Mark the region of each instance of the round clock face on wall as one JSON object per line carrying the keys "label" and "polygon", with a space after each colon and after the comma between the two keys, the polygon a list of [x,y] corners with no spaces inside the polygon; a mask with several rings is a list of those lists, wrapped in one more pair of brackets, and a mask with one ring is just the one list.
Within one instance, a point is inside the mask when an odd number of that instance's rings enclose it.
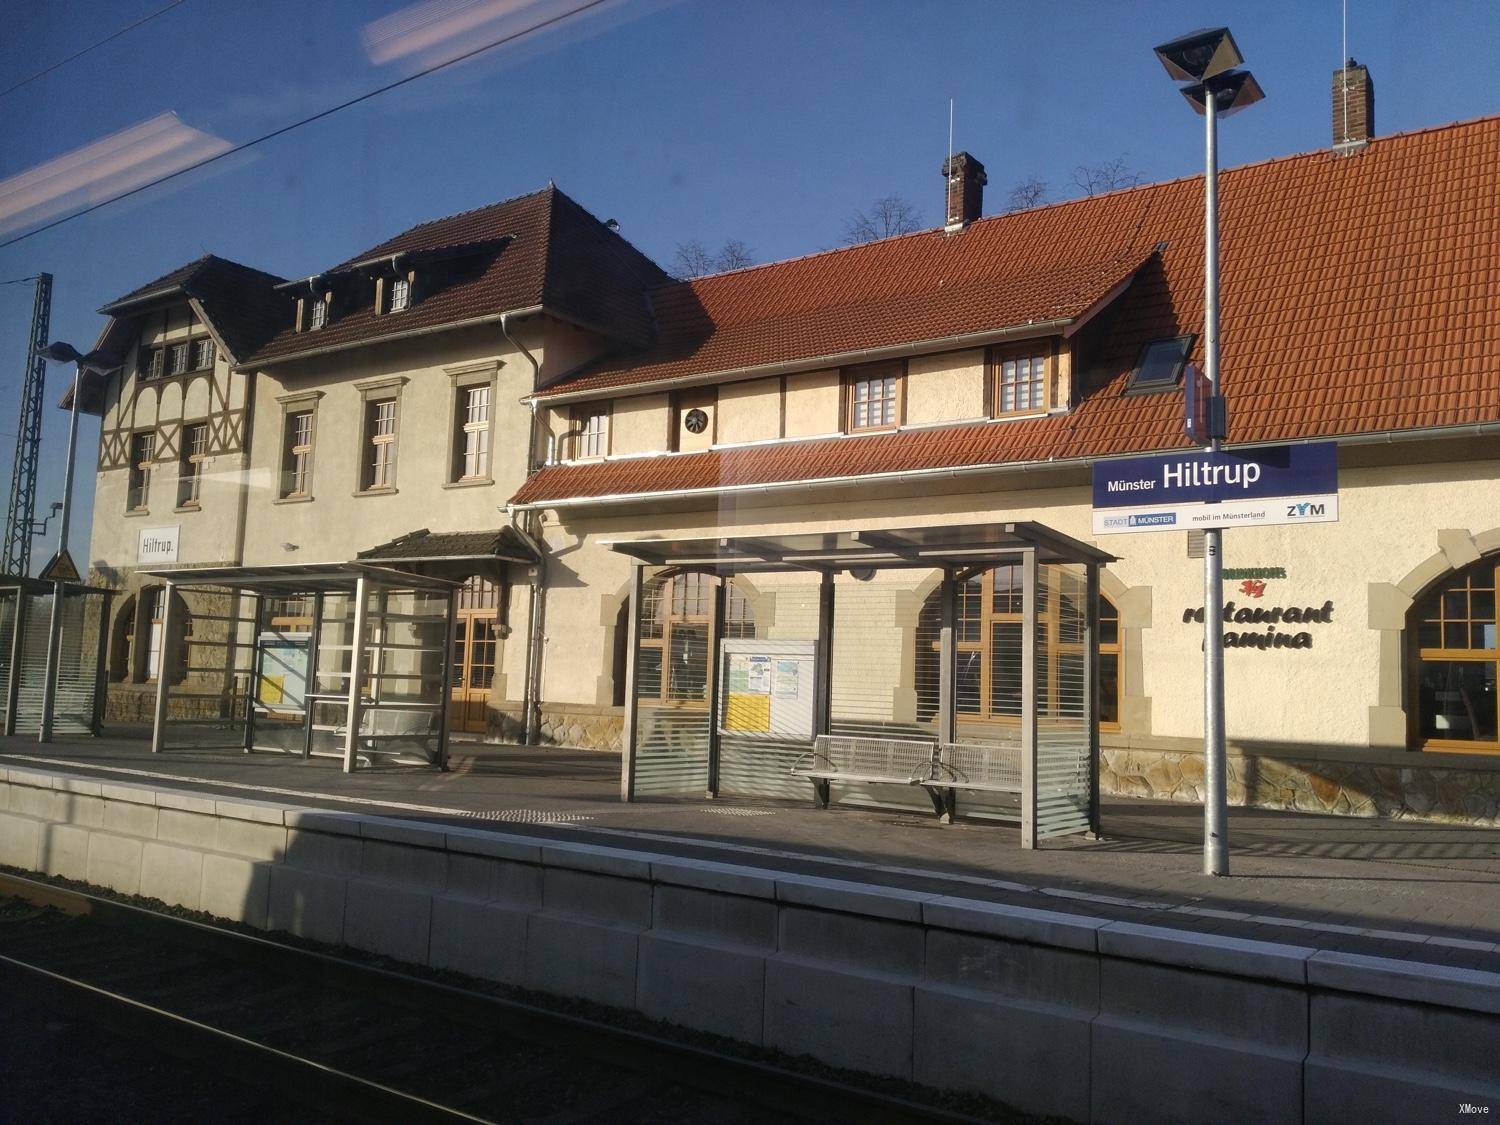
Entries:
{"label": "round clock face on wall", "polygon": [[695,408],[688,411],[684,417],[683,424],[689,432],[696,435],[704,432],[708,425],[708,416],[704,410]]}

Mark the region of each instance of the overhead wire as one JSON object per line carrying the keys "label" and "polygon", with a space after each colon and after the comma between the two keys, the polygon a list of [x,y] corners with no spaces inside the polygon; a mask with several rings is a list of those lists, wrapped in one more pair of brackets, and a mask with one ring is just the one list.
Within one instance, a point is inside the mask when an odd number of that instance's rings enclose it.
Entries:
{"label": "overhead wire", "polygon": [[157,18],[185,2],[187,0],[171,0],[171,2],[123,28],[21,80],[0,91],[0,99],[38,79],[43,77],[100,47]]}
{"label": "overhead wire", "polygon": [[615,2],[615,0],[586,0],[586,2],[459,55],[373,89],[188,165],[180,169],[64,216],[0,243],[0,250],[187,174],[401,87],[533,33],[558,24],[591,9]]}

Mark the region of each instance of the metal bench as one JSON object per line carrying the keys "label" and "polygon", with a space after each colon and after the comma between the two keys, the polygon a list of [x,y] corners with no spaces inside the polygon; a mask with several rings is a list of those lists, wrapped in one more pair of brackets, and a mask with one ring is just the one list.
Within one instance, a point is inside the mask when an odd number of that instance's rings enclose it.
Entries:
{"label": "metal bench", "polygon": [[[388,707],[368,707],[363,710],[357,740],[360,757],[369,765],[368,755],[398,755],[415,752],[431,763],[436,761],[437,750],[433,742],[438,733],[438,711]],[[342,740],[347,734],[348,728],[346,724],[334,728],[335,737]]]}
{"label": "metal bench", "polygon": [[861,783],[916,785],[933,776],[937,748],[935,742],[838,735],[818,735],[813,750],[792,765],[791,775],[811,780],[817,806],[827,809],[830,799],[830,786],[833,781]]}
{"label": "metal bench", "polygon": [[1021,794],[1022,785],[1021,745],[1017,742],[961,742],[940,744],[935,759],[935,768],[931,777],[921,782],[932,795],[941,817],[951,823],[956,811],[956,795],[959,790]]}

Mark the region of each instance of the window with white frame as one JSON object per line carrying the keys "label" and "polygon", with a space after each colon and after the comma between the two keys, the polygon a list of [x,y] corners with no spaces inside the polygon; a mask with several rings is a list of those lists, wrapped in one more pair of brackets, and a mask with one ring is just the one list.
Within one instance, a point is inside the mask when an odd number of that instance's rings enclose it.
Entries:
{"label": "window with white frame", "polygon": [[152,462],[155,455],[155,433],[136,433],[132,438],[127,493],[127,510],[136,511],[145,509],[148,503]]}
{"label": "window with white frame", "polygon": [[992,357],[994,414],[1001,415],[1038,412],[1047,409],[1047,352],[1040,348],[1029,348],[1024,350],[996,351]]}
{"label": "window with white frame", "polygon": [[158,586],[147,589],[148,639],[145,657],[145,677],[147,681],[155,681],[160,673],[164,630],[164,617],[166,601],[166,588]]}
{"label": "window with white frame", "polygon": [[205,422],[185,426],[180,450],[177,507],[198,506],[200,502],[204,465],[208,453],[209,427]]}
{"label": "window with white frame", "polygon": [[847,375],[847,397],[848,403],[847,428],[851,431],[892,427],[899,423],[902,364],[898,362],[877,364],[852,369]]}
{"label": "window with white frame", "polygon": [[282,499],[308,496],[310,492],[310,475],[313,444],[314,415],[311,410],[288,413],[285,417],[283,447],[281,495]]}
{"label": "window with white frame", "polygon": [[592,403],[575,407],[573,411],[574,433],[574,458],[602,457],[608,454],[609,446],[609,407],[607,403]]}
{"label": "window with white frame", "polygon": [[312,329],[320,329],[328,323],[328,302],[325,296],[312,299],[309,315],[309,324]]}
{"label": "window with white frame", "polygon": [[192,370],[204,370],[212,367],[214,362],[216,349],[213,340],[204,338],[192,341]]}
{"label": "window with white frame", "polygon": [[488,479],[490,451],[491,385],[486,384],[458,388],[454,458],[455,480]]}
{"label": "window with white frame", "polygon": [[408,278],[396,278],[391,284],[389,310],[393,312],[403,311],[408,308],[410,304],[411,285]]}
{"label": "window with white frame", "polygon": [[370,399],[366,404],[365,443],[366,447],[362,488],[368,490],[393,488],[395,484],[397,405],[396,398]]}
{"label": "window with white frame", "polygon": [[168,350],[168,374],[173,375],[182,374],[189,370],[190,346],[188,342],[182,342],[170,346]]}

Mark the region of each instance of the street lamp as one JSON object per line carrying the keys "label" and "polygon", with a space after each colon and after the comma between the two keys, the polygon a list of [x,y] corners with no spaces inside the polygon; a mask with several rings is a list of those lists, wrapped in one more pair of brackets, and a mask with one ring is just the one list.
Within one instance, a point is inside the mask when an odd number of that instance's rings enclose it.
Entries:
{"label": "street lamp", "polygon": [[[53,342],[38,354],[49,361],[74,363],[68,445],[63,500],[59,528],[58,559],[67,551],[70,526],[81,380],[82,373],[86,370],[102,373],[119,366],[97,351],[83,354],[67,343]],[[60,643],[65,582],[61,577],[55,577],[49,628],[39,739],[41,743],[51,743],[60,656]]]}
{"label": "street lamp", "polygon": [[[1189,84],[1180,91],[1205,119],[1205,272],[1204,295],[1204,376],[1210,401],[1207,451],[1217,454],[1226,430],[1220,385],[1218,343],[1218,285],[1217,120],[1262,99],[1265,94],[1249,71],[1233,69],[1244,61],[1227,27],[1194,31],[1155,48],[1155,53],[1172,79]],[[1204,532],[1204,722],[1205,778],[1204,874],[1228,875],[1227,804],[1222,627],[1219,610],[1222,600],[1221,530],[1213,527]]]}

